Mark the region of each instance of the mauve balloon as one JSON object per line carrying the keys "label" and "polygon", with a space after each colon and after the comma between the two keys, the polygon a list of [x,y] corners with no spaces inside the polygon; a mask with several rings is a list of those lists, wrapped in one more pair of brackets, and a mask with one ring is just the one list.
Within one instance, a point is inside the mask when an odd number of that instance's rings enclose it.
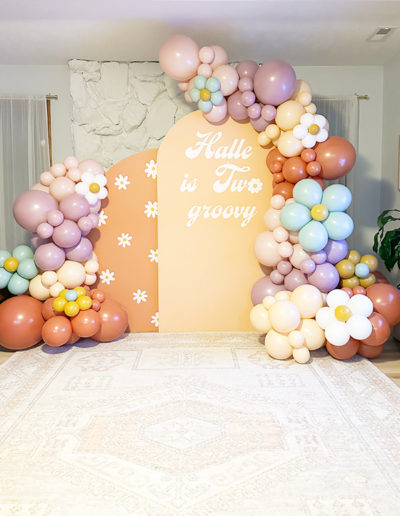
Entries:
{"label": "mauve balloon", "polygon": [[252,289],[251,296],[252,302],[254,305],[262,303],[263,299],[268,296],[274,296],[276,293],[285,289],[283,285],[277,285],[272,282],[268,276],[265,276],[257,281],[254,285]]}
{"label": "mauve balloon", "polygon": [[79,262],[84,262],[88,260],[91,256],[93,251],[93,247],[91,242],[86,238],[81,238],[80,242],[74,247],[65,250],[67,259]]}
{"label": "mauve balloon", "polygon": [[90,211],[90,206],[88,202],[85,197],[77,193],[74,193],[62,199],[59,206],[60,210],[66,218],[75,221],[79,220],[82,217],[89,215]]}
{"label": "mauve balloon", "polygon": [[246,78],[244,77],[253,78],[255,74],[259,68],[259,65],[255,62],[251,60],[246,60],[242,61],[236,65],[236,70],[238,73],[240,78]]}
{"label": "mauve balloon", "polygon": [[265,119],[260,116],[258,119],[252,119],[250,120],[251,124],[256,131],[259,132],[263,131],[269,124]]}
{"label": "mauve balloon", "polygon": [[31,236],[30,241],[32,246],[36,249],[40,246],[51,242],[52,241],[51,238],[44,239],[40,237],[36,234],[38,233],[33,233]]}
{"label": "mauve balloon", "polygon": [[20,195],[16,200],[13,207],[14,218],[20,226],[29,231],[35,231],[38,225],[47,220],[47,213],[52,210],[56,210],[58,206],[57,201],[48,193],[38,190],[29,190]]}
{"label": "mauve balloon", "polygon": [[348,252],[348,245],[346,240],[328,240],[328,244],[325,246],[324,250],[327,255],[327,261],[333,264],[335,264],[345,258]]}
{"label": "mauve balloon", "polygon": [[334,265],[327,262],[317,266],[314,272],[308,276],[308,282],[312,285],[316,287],[322,292],[328,292],[336,288],[339,283],[340,278],[337,270]]}
{"label": "mauve balloon", "polygon": [[64,264],[65,260],[65,254],[63,250],[53,243],[50,243],[39,246],[36,251],[34,257],[35,262],[39,269],[46,271],[51,270],[57,270]]}
{"label": "mauve balloon", "polygon": [[257,71],[254,77],[254,91],[258,100],[264,104],[268,104],[276,106],[282,103],[290,98],[294,91],[296,86],[296,75],[294,70],[289,64],[284,61],[278,60],[271,60],[263,64]]}
{"label": "mauve balloon", "polygon": [[308,283],[306,278],[304,274],[299,270],[295,268],[289,273],[289,274],[285,276],[284,283],[285,289],[291,291],[292,291],[299,286],[303,285]]}
{"label": "mauve balloon", "polygon": [[234,120],[239,121],[246,120],[248,117],[247,109],[241,102],[242,92],[238,91],[230,96],[229,97],[227,102],[228,106],[228,113]]}
{"label": "mauve balloon", "polygon": [[76,246],[79,242],[81,238],[81,231],[76,223],[71,220],[65,220],[62,224],[54,228],[53,237],[53,242],[58,246],[64,248],[68,248]]}

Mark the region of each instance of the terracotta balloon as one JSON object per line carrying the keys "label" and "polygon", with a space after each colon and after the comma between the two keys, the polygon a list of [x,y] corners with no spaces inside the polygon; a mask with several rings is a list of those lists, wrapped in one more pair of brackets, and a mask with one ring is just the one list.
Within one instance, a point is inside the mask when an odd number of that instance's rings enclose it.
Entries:
{"label": "terracotta balloon", "polygon": [[293,196],[293,192],[294,184],[285,181],[275,185],[273,189],[273,195],[282,195],[286,200],[292,198]]}
{"label": "terracotta balloon", "polygon": [[276,173],[281,171],[283,167],[283,165],[287,159],[287,158],[282,155],[277,148],[271,150],[268,154],[266,158],[266,162],[267,166],[271,172]]}
{"label": "terracotta balloon", "polygon": [[53,307],[53,304],[54,298],[48,298],[42,305],[41,313],[45,321],[57,315],[60,315],[60,313],[55,311]]}
{"label": "terracotta balloon", "polygon": [[91,337],[100,330],[101,322],[101,318],[98,312],[91,309],[86,310],[81,310],[71,321],[72,327],[72,331],[80,337],[85,338]]}
{"label": "terracotta balloon", "polygon": [[390,337],[391,329],[389,324],[384,316],[374,311],[369,318],[373,328],[371,335],[367,338],[362,340],[361,342],[370,346],[380,346],[384,344]]}
{"label": "terracotta balloon", "polygon": [[92,338],[97,341],[104,342],[112,341],[120,336],[127,330],[128,324],[128,318],[127,313],[123,307],[117,302],[108,298],[102,303],[100,311],[98,313],[101,318],[101,326],[99,330]]}
{"label": "terracotta balloon", "polygon": [[22,295],[10,298],[0,304],[0,345],[7,349],[14,350],[20,350],[29,348],[38,343],[41,339],[41,333],[44,322],[41,311],[42,307],[41,302],[29,296]]}
{"label": "terracotta balloon", "polygon": [[330,136],[325,142],[317,144],[315,148],[316,154],[316,159],[320,164],[322,169],[320,175],[324,179],[335,179],[345,176],[353,167],[356,160],[356,152],[352,144],[344,138],[337,136]]}
{"label": "terracotta balloon", "polygon": [[336,346],[332,345],[328,340],[326,343],[326,348],[330,355],[339,360],[346,360],[351,358],[357,353],[359,348],[360,342],[350,337],[349,341],[345,345],[341,346]]}
{"label": "terracotta balloon", "polygon": [[303,179],[306,179],[308,176],[306,169],[306,163],[299,157],[293,157],[288,159],[287,159],[283,165],[282,171],[285,179],[287,181],[294,184]]}
{"label": "terracotta balloon", "polygon": [[387,279],[382,272],[381,272],[377,270],[377,271],[374,272],[375,278],[377,283],[389,283]]}
{"label": "terracotta balloon", "polygon": [[372,359],[377,357],[382,353],[384,345],[376,346],[372,346],[362,343],[360,343],[358,351],[358,354],[366,358]]}
{"label": "terracotta balloon", "polygon": [[372,301],[374,306],[374,310],[385,317],[390,326],[393,326],[400,322],[400,294],[399,290],[390,284],[382,283],[375,283],[375,284],[367,288],[367,295]]}
{"label": "terracotta balloon", "polygon": [[72,333],[70,339],[67,341],[66,345],[71,345],[75,343],[80,339],[79,335]]}
{"label": "terracotta balloon", "polygon": [[43,326],[42,331],[42,337],[45,343],[53,347],[58,347],[64,345],[68,342],[71,337],[72,333],[72,329],[71,324],[68,318],[64,316],[58,315],[47,320]]}

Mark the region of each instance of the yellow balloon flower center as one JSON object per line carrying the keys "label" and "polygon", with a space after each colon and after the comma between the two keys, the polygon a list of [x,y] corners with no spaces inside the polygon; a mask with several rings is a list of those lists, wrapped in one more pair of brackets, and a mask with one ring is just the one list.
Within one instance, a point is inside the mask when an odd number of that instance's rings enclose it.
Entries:
{"label": "yellow balloon flower center", "polygon": [[311,210],[311,216],[314,220],[318,221],[322,221],[326,219],[327,218],[329,214],[328,210],[326,206],[322,204],[317,204],[316,206],[315,204]]}
{"label": "yellow balloon flower center", "polygon": [[311,124],[308,130],[310,134],[315,135],[319,133],[320,129],[320,127],[316,124]]}
{"label": "yellow balloon flower center", "polygon": [[201,100],[206,101],[210,100],[211,96],[211,94],[209,90],[207,89],[202,89],[200,92],[200,96]]}
{"label": "yellow balloon flower center", "polygon": [[91,183],[89,187],[90,192],[94,193],[98,193],[100,191],[100,187],[99,184],[95,183]]}
{"label": "yellow balloon flower center", "polygon": [[346,322],[351,316],[351,311],[347,306],[343,305],[340,305],[336,307],[335,311],[335,315],[336,319],[342,322]]}
{"label": "yellow balloon flower center", "polygon": [[10,257],[5,260],[3,265],[5,270],[11,273],[11,272],[15,272],[17,270],[19,263],[19,261],[14,257]]}

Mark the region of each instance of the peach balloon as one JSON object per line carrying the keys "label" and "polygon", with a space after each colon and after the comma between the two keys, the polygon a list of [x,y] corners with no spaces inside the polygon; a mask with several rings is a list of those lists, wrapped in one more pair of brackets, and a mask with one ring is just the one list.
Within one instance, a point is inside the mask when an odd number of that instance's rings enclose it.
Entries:
{"label": "peach balloon", "polygon": [[211,48],[213,49],[214,53],[214,58],[212,62],[210,63],[213,70],[214,70],[222,65],[226,65],[228,62],[228,57],[226,52],[222,47],[217,45],[213,45]]}
{"label": "peach balloon", "polygon": [[261,264],[272,267],[277,265],[281,260],[281,256],[278,251],[278,244],[273,237],[273,234],[268,231],[260,234],[256,239],[254,247],[256,257]]}
{"label": "peach balloon", "polygon": [[305,347],[301,347],[303,348],[297,348],[293,349],[293,357],[296,362],[303,364],[308,362],[310,358],[310,354],[309,350]]}
{"label": "peach balloon", "polygon": [[214,69],[213,76],[219,80],[221,85],[220,89],[223,95],[227,96],[235,92],[237,89],[239,78],[238,72],[231,66],[226,64]]}
{"label": "peach balloon", "polygon": [[280,210],[275,209],[271,207],[267,211],[264,216],[264,222],[268,230],[272,231],[276,229],[277,227],[281,226],[280,219]]}
{"label": "peach balloon", "polygon": [[291,97],[292,99],[296,99],[299,94],[305,92],[312,94],[311,86],[306,81],[299,79],[297,79],[295,89]]}
{"label": "peach balloon", "polygon": [[277,332],[275,330],[271,329],[267,334],[265,338],[265,344],[267,352],[270,356],[276,359],[282,360],[290,358],[292,355],[292,348],[289,343],[289,340],[287,336]]}
{"label": "peach balloon", "polygon": [[325,336],[324,331],[320,328],[315,319],[303,319],[300,325],[299,330],[305,338],[305,346],[310,350],[315,350],[320,348],[324,345],[325,341]]}
{"label": "peach balloon", "polygon": [[221,122],[226,118],[227,114],[227,103],[225,99],[223,99],[222,103],[219,105],[214,105],[211,110],[207,113],[204,113],[205,118],[210,122],[213,123],[217,123]]}
{"label": "peach balloon", "polygon": [[314,286],[305,284],[295,288],[291,294],[290,298],[291,302],[295,304],[299,311],[302,318],[310,318],[315,317],[316,313],[323,305],[322,295],[318,289]]}
{"label": "peach balloon", "polygon": [[64,164],[62,163],[54,163],[50,168],[50,172],[52,173],[54,177],[60,177],[64,176],[66,172],[66,168]]}
{"label": "peach balloon", "polygon": [[199,47],[192,39],[184,35],[174,35],[167,40],[162,46],[159,52],[159,59],[160,65],[163,71],[172,78],[180,82],[189,80],[197,73],[197,69],[200,64],[199,53]]}
{"label": "peach balloon", "polygon": [[294,136],[292,131],[282,132],[279,138],[277,147],[281,154],[287,157],[291,157],[298,156],[304,148],[300,140],[294,137]]}
{"label": "peach balloon", "polygon": [[265,333],[271,329],[271,325],[268,312],[262,304],[258,304],[251,309],[250,316],[250,320],[253,327],[258,331]]}
{"label": "peach balloon", "polygon": [[67,260],[63,265],[57,272],[58,276],[58,280],[63,284],[65,288],[70,289],[74,288],[81,285],[84,281],[86,275],[85,270],[82,264],[77,262]]}
{"label": "peach balloon", "polygon": [[52,196],[58,201],[60,201],[65,197],[75,192],[75,184],[72,180],[65,177],[58,177],[50,184],[49,191]]}
{"label": "peach balloon", "polygon": [[296,329],[300,323],[300,314],[297,308],[294,304],[289,301],[276,301],[271,307],[269,311],[269,318],[273,329],[279,332],[284,333],[288,333]]}
{"label": "peach balloon", "polygon": [[310,259],[310,255],[305,251],[304,250],[300,244],[295,244],[293,247],[293,253],[290,258],[290,262],[295,268],[300,269],[302,262],[307,259]]}
{"label": "peach balloon", "polygon": [[29,284],[29,292],[32,297],[40,301],[44,301],[50,297],[50,293],[48,289],[47,288],[43,286],[41,279],[41,275],[38,275],[32,279]]}
{"label": "peach balloon", "polygon": [[280,105],[277,109],[275,120],[276,123],[282,130],[287,131],[294,128],[300,122],[300,118],[305,112],[303,106],[298,102],[294,100],[288,100]]}

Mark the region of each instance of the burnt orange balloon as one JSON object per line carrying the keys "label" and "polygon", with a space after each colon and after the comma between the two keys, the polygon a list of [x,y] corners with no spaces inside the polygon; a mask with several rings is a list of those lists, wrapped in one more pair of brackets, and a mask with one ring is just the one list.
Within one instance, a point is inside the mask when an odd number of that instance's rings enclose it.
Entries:
{"label": "burnt orange balloon", "polygon": [[307,178],[308,176],[306,169],[306,163],[299,157],[291,157],[284,162],[282,170],[283,175],[286,181],[295,184],[301,180]]}
{"label": "burnt orange balloon", "polygon": [[376,283],[389,283],[387,279],[382,272],[378,271],[375,271],[374,273],[376,281]]}
{"label": "burnt orange balloon", "polygon": [[346,360],[352,358],[358,351],[360,342],[357,340],[350,337],[349,341],[345,345],[341,346],[336,346],[332,345],[328,340],[326,343],[326,348],[329,354],[335,358],[339,360]]}
{"label": "burnt orange balloon", "polygon": [[280,172],[275,174],[274,173],[273,180],[275,184],[276,184],[280,183],[284,181],[284,177],[282,173]]}
{"label": "burnt orange balloon", "polygon": [[287,158],[282,155],[277,148],[271,150],[268,154],[266,158],[266,162],[267,166],[272,173],[280,172],[282,169],[282,167]]}
{"label": "burnt orange balloon", "polygon": [[80,338],[78,334],[72,333],[70,338],[66,344],[66,345],[70,345],[75,344]]}
{"label": "burnt orange balloon", "polygon": [[313,162],[309,162],[306,167],[306,170],[309,175],[313,177],[319,175],[321,172],[321,165],[316,161],[311,161]]}
{"label": "burnt orange balloon", "polygon": [[82,338],[87,338],[92,336],[99,331],[101,324],[101,318],[98,312],[91,309],[86,310],[82,310],[71,320],[72,330],[77,335]]}
{"label": "burnt orange balloon", "polygon": [[98,289],[95,289],[90,292],[90,294],[91,298],[100,302],[101,303],[104,301],[105,297],[105,296],[104,292]]}
{"label": "burnt orange balloon", "polygon": [[293,190],[294,186],[293,184],[286,181],[284,181],[274,186],[273,191],[273,195],[277,195],[277,194],[281,195],[286,199],[292,198],[293,196]]}
{"label": "burnt orange balloon", "polygon": [[342,137],[336,136],[330,136],[325,142],[319,143],[315,146],[316,159],[320,164],[322,169],[320,174],[322,178],[330,180],[342,177],[348,173],[354,166],[356,159],[356,153],[354,147],[349,141]]}
{"label": "burnt orange balloon", "polygon": [[119,337],[127,330],[128,324],[128,318],[126,310],[117,302],[109,298],[107,298],[102,304],[99,312],[98,313],[101,318],[101,326],[99,330],[92,338],[100,342],[106,342],[111,341]]}
{"label": "burnt orange balloon", "polygon": [[350,296],[348,297],[352,297],[354,293],[354,292],[351,288],[347,287],[343,287],[340,289],[344,291]]}
{"label": "burnt orange balloon", "polygon": [[312,149],[304,149],[301,153],[301,159],[307,163],[313,162],[315,160],[316,156],[316,154],[314,150]]}
{"label": "burnt orange balloon", "polygon": [[70,321],[67,317],[59,315],[47,320],[43,326],[42,331],[42,337],[45,343],[53,347],[58,347],[67,344],[72,334],[72,329]]}
{"label": "burnt orange balloon", "polygon": [[366,289],[360,285],[358,286],[353,287],[353,294],[356,295],[366,295]]}
{"label": "burnt orange balloon", "polygon": [[376,283],[367,288],[367,295],[371,300],[373,302],[374,310],[385,317],[390,326],[393,326],[400,322],[400,293],[398,289],[387,283]]}
{"label": "burnt orange balloon", "polygon": [[42,305],[42,315],[45,321],[46,321],[52,317],[53,317],[60,314],[60,313],[55,311],[53,307],[53,304],[54,298],[48,298]]}
{"label": "burnt orange balloon", "polygon": [[93,300],[92,305],[92,307],[91,307],[94,311],[98,312],[99,311],[101,307],[101,303],[97,300]]}
{"label": "burnt orange balloon", "polygon": [[371,335],[367,338],[362,340],[361,342],[370,346],[380,346],[384,344],[390,337],[391,329],[389,324],[384,316],[374,311],[369,318],[373,328]]}
{"label": "burnt orange balloon", "polygon": [[358,354],[366,358],[372,359],[377,357],[382,353],[384,345],[376,346],[372,346],[362,343],[360,343]]}
{"label": "burnt orange balloon", "polygon": [[40,342],[42,328],[45,322],[42,316],[42,303],[38,300],[28,296],[21,295],[7,299],[0,306],[0,345],[7,349],[14,350],[20,350],[29,348]]}
{"label": "burnt orange balloon", "polygon": [[326,186],[325,183],[321,177],[317,176],[313,177],[311,177],[309,178],[317,182],[318,182],[318,183],[322,188],[324,190]]}

